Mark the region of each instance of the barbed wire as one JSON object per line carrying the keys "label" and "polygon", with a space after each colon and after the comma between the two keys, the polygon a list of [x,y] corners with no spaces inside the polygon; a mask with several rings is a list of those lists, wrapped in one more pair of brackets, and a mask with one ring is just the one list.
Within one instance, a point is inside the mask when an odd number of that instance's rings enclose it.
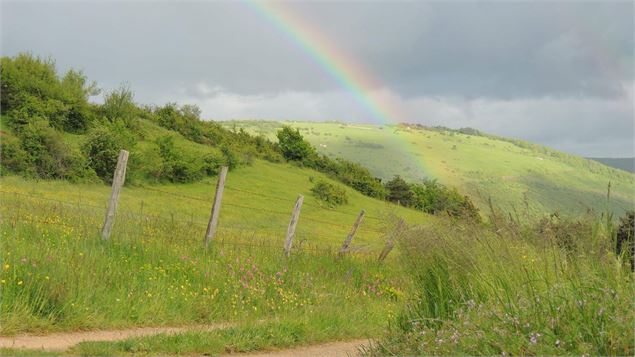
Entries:
{"label": "barbed wire", "polygon": [[[251,191],[230,186],[223,187],[228,190],[244,193],[269,199],[277,200],[283,202],[291,202],[288,199],[280,197]],[[162,193],[178,197],[207,203],[210,203],[211,198],[207,199],[182,194],[153,188],[146,186],[139,186],[148,190]],[[303,205],[342,215],[345,215],[353,217],[357,217],[357,214],[353,213],[338,211],[334,209],[312,204],[304,201]],[[364,219],[381,220],[381,218],[376,217],[365,214]],[[261,210],[261,208],[243,206],[240,208],[256,209]],[[284,214],[289,214],[285,212]]]}
{"label": "barbed wire", "polygon": [[[235,246],[244,247],[265,248],[279,250],[283,251],[283,245],[278,245],[266,244],[263,242],[252,243],[242,242],[235,242],[227,241],[224,239],[213,239],[211,245]],[[294,250],[307,251],[328,252],[332,253],[336,251],[337,247],[332,246],[314,247],[303,246],[302,241],[294,245]],[[31,217],[27,220],[30,222],[35,222],[43,224],[53,224],[60,223],[46,219],[35,219]],[[178,239],[178,242],[198,242],[202,243],[204,239],[190,238],[185,238],[183,239]],[[228,229],[234,230],[235,229],[242,230],[239,228],[219,227],[219,230]],[[143,238],[147,238],[151,235],[141,233],[138,235]],[[177,241],[174,239],[169,239],[169,241],[173,242]],[[21,217],[14,216],[13,219],[18,219]]]}
{"label": "barbed wire", "polygon": [[[0,190],[0,193],[15,194],[33,199],[49,201],[71,206],[75,208],[82,207],[89,207],[95,209],[103,210],[106,208],[86,203],[64,201],[62,200],[32,195],[15,191],[8,191]],[[119,214],[139,217],[145,219],[169,220],[171,222],[178,222],[184,224],[193,224],[194,220],[187,221],[178,219],[174,219],[173,215],[169,217],[153,214],[144,214],[125,209],[119,209]],[[270,213],[280,215],[286,217],[290,213],[280,211],[227,202],[224,202],[223,205],[244,209]],[[340,228],[346,230],[350,230],[350,226],[305,216],[301,220]],[[155,189],[150,190],[199,201],[207,202],[206,200],[186,195]],[[360,230],[373,232],[380,234],[384,234],[385,232],[365,226],[361,226]],[[196,224],[207,225],[207,223],[197,221]]]}

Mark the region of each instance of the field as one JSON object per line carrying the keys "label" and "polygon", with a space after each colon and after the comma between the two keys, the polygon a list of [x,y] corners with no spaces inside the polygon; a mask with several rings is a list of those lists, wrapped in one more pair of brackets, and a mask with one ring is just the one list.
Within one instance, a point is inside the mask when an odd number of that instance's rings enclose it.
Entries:
{"label": "field", "polygon": [[460,192],[470,195],[483,209],[491,197],[494,204],[507,210],[527,211],[535,215],[558,211],[562,214],[580,214],[590,208],[598,212],[605,210],[607,187],[611,183],[612,209],[618,214],[630,209],[635,199],[635,178],[632,174],[605,166],[594,161],[573,156],[533,144],[481,135],[468,135],[445,130],[433,130],[415,127],[348,124],[332,122],[282,122],[233,121],[223,123],[228,128],[243,128],[249,132],[262,134],[274,139],[276,130],[285,124],[299,129],[305,138],[311,142],[319,152],[335,157],[340,156],[360,163],[369,168],[373,174],[386,180],[395,175],[400,175],[408,180],[415,181],[425,177],[438,179],[442,183],[459,188]]}
{"label": "field", "polygon": [[[32,181],[10,176],[1,178],[2,222],[2,335],[142,326],[187,325],[229,321],[245,328],[260,320],[267,323],[262,329],[307,334],[294,343],[361,337],[379,333],[384,320],[389,317],[406,284],[391,256],[383,266],[376,261],[392,216],[396,215],[421,223],[435,219],[421,213],[368,198],[347,187],[350,203],[335,209],[322,206],[310,193],[311,177],[329,180],[321,174],[293,166],[256,161],[253,165],[232,171],[228,175],[220,218],[219,231],[209,251],[203,250],[203,238],[209,217],[215,184],[214,178],[190,185],[149,185],[125,187],[120,198],[119,208],[111,242],[100,242],[99,233],[111,187],[101,184],[73,184],[63,181]],[[282,248],[291,210],[299,193],[305,197],[290,260],[283,257]],[[336,254],[361,209],[366,209],[366,216],[353,242],[354,258],[339,259]],[[269,344],[284,344],[285,339],[270,339]],[[257,348],[247,344],[246,350]],[[350,312],[340,315],[342,309]]]}
{"label": "field", "polygon": [[[214,180],[188,185],[129,186],[124,189],[111,241],[100,241],[99,230],[109,189],[105,186],[49,181],[29,181],[15,177],[2,178],[2,304],[1,317],[2,335],[149,326],[192,326],[226,324],[222,329],[132,338],[116,342],[84,342],[63,352],[72,355],[169,355],[213,354],[272,349],[337,340],[371,337],[376,342],[364,352],[369,355],[414,354],[577,354],[628,355],[634,352],[632,329],[635,317],[632,301],[633,280],[621,258],[612,253],[611,225],[592,216],[584,217],[584,224],[563,228],[557,221],[538,232],[528,225],[492,215],[493,230],[470,222],[447,220],[392,206],[350,192],[352,202],[334,211],[323,209],[307,194],[307,204],[300,217],[298,241],[288,259],[282,255],[282,241],[290,209],[297,193],[306,193],[310,185],[308,177],[320,174],[292,166],[259,162],[229,173],[219,233],[209,251],[203,248],[202,241]],[[377,263],[377,254],[386,239],[380,232],[392,230],[393,214],[406,218],[410,227],[386,262]],[[336,251],[357,211],[363,207],[369,214],[353,244],[357,248],[348,256],[338,258]],[[42,354],[38,351],[5,349],[0,354]],[[242,195],[248,188],[258,194]]]}
{"label": "field", "polygon": [[[370,338],[374,343],[363,352],[368,355],[415,354],[589,354],[628,355],[634,352],[632,329],[635,313],[632,303],[633,280],[623,256],[616,256],[612,221],[589,214],[571,222],[553,217],[535,227],[528,212],[508,221],[506,213],[482,211],[488,225],[426,214],[366,197],[346,186],[349,203],[335,208],[324,206],[309,191],[317,179],[344,186],[317,172],[289,164],[256,160],[229,172],[221,209],[219,231],[208,251],[202,247],[216,181],[214,176],[192,184],[151,184],[133,177],[123,189],[111,241],[102,241],[99,234],[110,190],[108,185],[45,180],[29,180],[12,175],[0,178],[2,256],[0,325],[2,336],[151,326],[182,327],[193,330],[107,342],[85,342],[51,354],[90,355],[168,355],[215,354],[276,349],[339,340]],[[305,196],[291,257],[284,257],[282,247],[290,213],[298,194]],[[398,235],[397,246],[383,263],[376,260],[389,235],[394,233],[396,217],[406,219],[407,230]],[[367,214],[354,240],[351,254],[341,257],[336,253],[361,209]],[[177,143],[191,155],[213,149],[177,137]],[[43,351],[4,349],[0,355],[41,355]],[[82,137],[68,134],[66,140],[77,148]],[[161,129],[150,125],[146,138],[161,134]],[[197,331],[196,326],[221,326],[215,330]]]}

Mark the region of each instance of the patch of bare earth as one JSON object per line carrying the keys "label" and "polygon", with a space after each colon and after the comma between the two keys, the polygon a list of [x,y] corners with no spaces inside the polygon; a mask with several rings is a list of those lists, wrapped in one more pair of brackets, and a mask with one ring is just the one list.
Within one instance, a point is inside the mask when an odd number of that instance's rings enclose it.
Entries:
{"label": "patch of bare earth", "polygon": [[56,333],[42,336],[36,335],[20,335],[8,337],[0,337],[0,348],[33,349],[38,349],[54,351],[63,351],[81,342],[90,341],[112,341],[123,340],[129,338],[160,334],[164,333],[168,334],[172,334],[190,331],[206,331],[227,328],[228,324],[216,324],[214,325],[208,325],[191,327],[154,327],[136,328],[121,330],[110,330],[88,331],[61,333]]}
{"label": "patch of bare earth", "polygon": [[283,350],[241,354],[225,355],[225,357],[315,357],[337,357],[358,356],[360,347],[369,345],[369,339],[364,339],[362,340],[344,341],[332,342],[316,345],[299,347]]}

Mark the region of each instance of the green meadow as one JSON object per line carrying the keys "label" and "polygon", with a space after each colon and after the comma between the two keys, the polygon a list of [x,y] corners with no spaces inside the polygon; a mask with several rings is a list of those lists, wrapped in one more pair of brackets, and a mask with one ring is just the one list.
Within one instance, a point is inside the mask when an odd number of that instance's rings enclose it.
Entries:
{"label": "green meadow", "polygon": [[[88,96],[95,88],[80,71],[57,75],[54,62],[23,54],[14,58],[2,57],[3,98],[0,139],[0,342],[12,336],[148,327],[184,327],[188,331],[112,341],[86,341],[61,351],[0,349],[0,355],[205,355],[272,350],[331,341],[367,338],[373,342],[361,352],[366,355],[631,355],[635,353],[633,289],[633,214],[623,214],[633,203],[633,175],[536,145],[472,132],[470,136],[449,130],[331,123],[288,123],[302,132],[286,129],[275,139],[280,122],[230,122],[221,124],[202,120],[197,106],[172,104],[149,106],[137,104],[126,86],[106,94],[104,104],[89,103]],[[412,182],[424,177],[435,178],[450,188],[424,191],[423,198],[446,204],[466,193],[480,206],[478,214],[452,214],[449,205],[427,213],[393,204],[415,189],[404,181],[384,186],[372,174],[385,179],[398,173]],[[101,230],[111,191],[110,183],[120,149],[130,151],[126,183],[122,189],[110,240],[102,240]],[[218,232],[207,249],[203,243],[219,172],[222,166],[230,167],[221,204]],[[289,257],[282,252],[291,213],[299,194],[305,196]],[[338,252],[361,210],[366,213],[346,255]],[[385,260],[379,261],[380,252],[389,252]]]}
{"label": "green meadow", "polygon": [[444,184],[458,188],[461,193],[469,195],[483,208],[491,197],[493,204],[507,210],[529,212],[534,215],[557,212],[564,214],[585,213],[589,208],[599,212],[605,209],[607,186],[611,183],[612,209],[619,214],[631,208],[635,199],[635,175],[606,166],[594,161],[577,157],[534,144],[484,135],[469,135],[449,130],[435,130],[412,126],[347,124],[335,122],[285,122],[231,121],[223,123],[226,128],[243,128],[249,132],[275,138],[275,132],[283,125],[289,125],[300,130],[303,136],[313,144],[319,152],[335,157],[343,157],[368,167],[373,174],[384,179],[399,175],[411,182],[432,177]]}

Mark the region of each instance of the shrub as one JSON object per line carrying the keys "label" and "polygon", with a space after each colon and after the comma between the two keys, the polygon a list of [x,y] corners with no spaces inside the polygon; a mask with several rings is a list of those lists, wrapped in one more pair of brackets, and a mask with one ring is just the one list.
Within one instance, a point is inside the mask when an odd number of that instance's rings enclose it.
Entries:
{"label": "shrub", "polygon": [[413,199],[413,193],[410,189],[410,187],[407,182],[400,177],[401,176],[396,175],[392,180],[387,182],[385,186],[388,192],[387,200],[394,202],[406,207],[411,206]]}
{"label": "shrub", "polygon": [[337,186],[322,180],[318,180],[312,188],[311,191],[314,196],[318,199],[326,203],[332,207],[347,204],[348,200],[346,190],[342,187]]}
{"label": "shrub", "polygon": [[293,129],[288,126],[283,126],[283,128],[277,132],[278,144],[283,155],[287,160],[294,161],[302,161],[308,158],[314,154],[314,148],[305,140],[304,140],[298,129]]}
{"label": "shrub", "polygon": [[125,129],[116,125],[109,126],[102,126],[95,128],[89,133],[88,138],[82,147],[82,150],[88,158],[88,164],[104,182],[111,183],[116,166],[120,150],[124,149],[130,151],[134,148],[135,141]]}
{"label": "shrub", "polygon": [[101,107],[101,111],[108,121],[113,122],[117,120],[121,120],[128,125],[133,121],[136,116],[137,108],[133,100],[134,94],[127,85],[121,85],[119,88],[110,92],[105,95],[104,103]]}
{"label": "shrub", "polygon": [[172,136],[167,135],[159,138],[156,140],[162,160],[161,178],[176,183],[186,183],[195,181],[200,179],[203,177],[204,167],[203,163],[195,158],[190,158],[186,157],[182,150],[176,147]]}
{"label": "shrub", "polygon": [[421,183],[410,184],[410,189],[413,194],[412,205],[415,209],[432,214],[446,213],[453,217],[457,217],[461,216],[468,217],[478,220],[480,219],[478,210],[469,197],[461,195],[455,188],[451,189],[441,184],[435,180],[426,179]]}
{"label": "shrub", "polygon": [[54,129],[49,126],[47,121],[43,120],[36,120],[22,127],[19,133],[22,148],[28,155],[27,161],[29,165],[27,172],[31,175],[42,178],[65,178],[68,176],[64,164],[64,159],[68,154],[68,149],[62,140],[62,138]]}
{"label": "shrub", "polygon": [[0,132],[0,166],[2,170],[0,174],[4,174],[5,170],[14,173],[22,173],[26,171],[28,167],[28,154],[22,149],[20,140],[16,137],[6,132]]}
{"label": "shrub", "polygon": [[20,54],[13,58],[3,57],[1,63],[1,71],[2,95],[0,108],[2,113],[7,115],[10,122],[15,125],[24,125],[36,118],[46,118],[54,128],[71,132],[85,132],[95,119],[94,106],[88,103],[88,98],[99,92],[94,82],[89,84],[83,72],[69,70],[63,78],[57,76],[54,62],[49,59],[43,59],[27,54]]}

